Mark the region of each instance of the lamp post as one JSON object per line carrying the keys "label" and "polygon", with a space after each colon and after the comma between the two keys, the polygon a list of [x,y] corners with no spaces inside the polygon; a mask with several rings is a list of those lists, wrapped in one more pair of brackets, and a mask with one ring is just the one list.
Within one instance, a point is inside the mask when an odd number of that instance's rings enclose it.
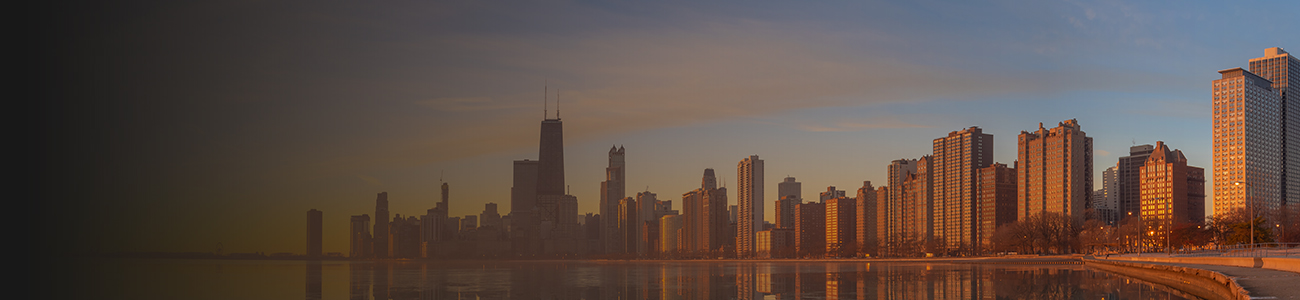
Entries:
{"label": "lamp post", "polygon": [[1254,231],[1255,233],[1254,222],[1255,218],[1254,214],[1255,212],[1253,208],[1253,185],[1250,183],[1242,181],[1236,181],[1233,185],[1238,185],[1245,184],[1247,187],[1247,199],[1248,209],[1250,212],[1250,218],[1249,222],[1250,226],[1249,231],[1250,231],[1251,247],[1254,248],[1255,240]]}

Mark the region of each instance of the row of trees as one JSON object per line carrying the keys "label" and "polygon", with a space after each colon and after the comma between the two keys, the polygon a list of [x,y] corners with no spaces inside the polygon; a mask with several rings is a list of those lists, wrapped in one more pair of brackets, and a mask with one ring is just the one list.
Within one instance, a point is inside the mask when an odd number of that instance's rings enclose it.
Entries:
{"label": "row of trees", "polygon": [[1204,224],[1189,223],[1171,224],[1132,217],[1123,220],[1116,226],[1109,226],[1093,219],[1081,221],[1056,213],[1044,213],[1022,220],[1000,226],[992,236],[988,251],[1050,254],[1110,251],[1128,252],[1194,249],[1215,245],[1249,244],[1254,230],[1254,243],[1287,242],[1291,243],[1300,242],[1300,205],[1289,205],[1271,212],[1259,211],[1252,215],[1248,210],[1242,209],[1216,215],[1207,219]]}

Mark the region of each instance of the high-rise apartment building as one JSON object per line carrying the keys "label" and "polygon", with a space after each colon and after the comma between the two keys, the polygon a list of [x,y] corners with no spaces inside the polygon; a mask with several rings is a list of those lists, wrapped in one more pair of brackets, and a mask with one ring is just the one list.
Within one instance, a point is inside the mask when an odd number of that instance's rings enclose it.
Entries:
{"label": "high-rise apartment building", "polygon": [[637,221],[638,214],[636,200],[630,197],[625,197],[619,201],[619,212],[618,216],[620,227],[619,229],[623,236],[621,240],[622,244],[623,253],[636,253],[637,239],[640,235],[640,225]]}
{"label": "high-rise apartment building", "polygon": [[888,185],[886,189],[887,197],[879,197],[877,206],[878,216],[877,234],[880,245],[887,245],[895,243],[904,236],[905,224],[905,215],[909,210],[903,197],[908,194],[906,188],[907,182],[917,171],[918,161],[913,159],[899,159],[891,162],[887,167]]}
{"label": "high-rise apartment building", "polygon": [[738,163],[738,197],[737,227],[736,238],[736,249],[738,257],[749,257],[753,255],[755,250],[755,234],[763,229],[764,213],[763,206],[764,188],[763,184],[764,178],[764,162],[756,155],[751,155]]}
{"label": "high-rise apartment building", "polygon": [[682,225],[683,215],[663,215],[659,221],[660,227],[660,253],[668,254],[677,253],[681,251],[680,243],[681,239]]}
{"label": "high-rise apartment building", "polygon": [[1295,201],[1300,201],[1300,59],[1288,53],[1280,47],[1266,48],[1264,56],[1248,60],[1250,72],[1271,82],[1271,87],[1279,96],[1281,107],[1281,116],[1279,132],[1281,136],[1281,158],[1279,161],[1281,172],[1279,176],[1280,186],[1279,199],[1277,204],[1262,204],[1271,211]]}
{"label": "high-rise apartment building", "polygon": [[695,253],[710,251],[716,251],[722,248],[725,240],[732,234],[727,232],[729,220],[726,189],[717,187],[717,181],[713,169],[706,169],[703,175],[700,188],[683,194],[682,199],[683,231],[679,248],[686,252]]}
{"label": "high-rise apartment building", "polygon": [[718,251],[731,247],[735,244],[727,241],[734,241],[735,230],[730,230],[730,222],[727,210],[728,206],[727,188],[716,187],[702,190],[702,196],[701,200],[705,214],[701,219],[704,228],[700,231],[699,243],[704,251]]}
{"label": "high-rise apartment building", "polygon": [[940,252],[969,252],[974,250],[976,235],[976,217],[978,170],[993,163],[993,135],[984,133],[979,127],[971,127],[963,130],[950,132],[946,137],[934,139],[931,160],[933,166],[930,175],[933,179],[933,195],[934,209],[933,220],[934,228],[933,235]]}
{"label": "high-rise apartment building", "polygon": [[636,198],[637,205],[635,222],[641,227],[639,231],[641,234],[637,239],[637,247],[634,251],[639,255],[646,255],[653,252],[653,241],[647,238],[652,238],[657,241],[658,236],[649,234],[645,229],[651,228],[658,229],[657,223],[658,219],[655,215],[656,209],[657,195],[648,191],[637,193]]}
{"label": "high-rise apartment building", "polygon": [[1119,182],[1119,166],[1112,166],[1103,171],[1101,188],[1094,191],[1093,196],[1093,208],[1096,214],[1097,219],[1110,226],[1118,225],[1123,216],[1127,216],[1127,212],[1122,213],[1120,209]]}
{"label": "high-rise apartment building", "polygon": [[855,204],[856,199],[842,196],[825,200],[825,217],[826,256],[831,257],[854,257],[856,252],[856,226],[855,217],[857,212]]}
{"label": "high-rise apartment building", "polygon": [[[602,216],[616,216],[618,209],[618,200],[626,197],[625,165],[625,149],[621,147],[611,147],[608,154],[608,165],[606,169],[606,180],[601,182],[600,201],[600,212]],[[608,253],[615,253],[620,252],[618,248],[620,235],[618,229],[617,218],[602,217],[604,223],[599,226],[604,244],[604,251]]]}
{"label": "high-rise apartment building", "polygon": [[992,244],[991,240],[994,233],[999,226],[1016,221],[1017,206],[1017,198],[1016,169],[1002,164],[993,164],[979,170],[978,185],[979,196],[978,200],[978,224],[977,229],[979,251],[986,254],[991,248]]}
{"label": "high-rise apartment building", "polygon": [[309,257],[321,257],[323,254],[322,249],[322,234],[323,214],[320,210],[312,209],[307,212],[307,230],[306,234],[307,238],[306,255]]}
{"label": "high-rise apartment building", "polygon": [[775,202],[774,213],[776,220],[775,227],[779,229],[790,229],[794,228],[794,206],[802,202],[798,197],[791,195],[783,196]]}
{"label": "high-rise apartment building", "polygon": [[387,192],[381,192],[377,194],[376,203],[376,213],[372,240],[373,244],[372,248],[374,255],[378,258],[389,258],[390,251],[389,246],[390,230]]}
{"label": "high-rise apartment building", "polygon": [[1254,203],[1256,209],[1271,209],[1281,205],[1283,186],[1282,178],[1283,136],[1281,131],[1283,126],[1282,99],[1270,81],[1240,68],[1219,71],[1223,78],[1213,81],[1213,143],[1214,215],[1220,215],[1249,207],[1248,199]]}
{"label": "high-rise apartment building", "polygon": [[784,178],[782,182],[778,183],[778,193],[777,198],[779,199],[783,198],[787,196],[792,196],[798,199],[798,203],[802,203],[801,182],[797,182],[795,178],[787,176],[789,177]]}
{"label": "high-rise apartment building", "polygon": [[1141,171],[1141,219],[1153,230],[1160,232],[1171,230],[1173,226],[1186,223],[1199,224],[1204,222],[1205,195],[1204,190],[1205,184],[1204,169],[1187,165],[1187,159],[1180,150],[1171,150],[1162,142],[1158,141],[1154,151]]}
{"label": "high-rise apartment building", "polygon": [[1057,213],[1082,221],[1086,208],[1090,206],[1093,189],[1093,155],[1092,138],[1087,136],[1076,120],[1072,119],[1059,123],[1057,127],[1048,130],[1044,128],[1040,122],[1038,130],[1033,132],[1022,131],[1018,137],[1018,163],[1017,167],[1018,205],[1017,219],[1024,219],[1032,215],[1046,212]]}
{"label": "high-rise apartment building", "polygon": [[872,185],[870,181],[864,181],[862,187],[857,190],[855,208],[856,209],[855,216],[856,249],[857,253],[862,254],[876,255],[875,246],[876,246],[877,200],[877,191]]}
{"label": "high-rise apartment building", "polygon": [[373,256],[372,249],[373,245],[371,240],[370,227],[370,217],[366,214],[351,216],[350,221],[349,234],[350,246],[349,257],[356,258],[361,258]]}
{"label": "high-rise apartment building", "polygon": [[822,257],[826,252],[826,205],[822,203],[807,202],[796,205],[796,227],[794,230],[795,253],[796,257]]}
{"label": "high-rise apartment building", "polygon": [[1154,146],[1147,144],[1130,146],[1128,156],[1120,157],[1117,163],[1115,178],[1117,180],[1115,193],[1118,199],[1118,210],[1116,213],[1121,220],[1128,217],[1140,217],[1140,199],[1141,195],[1140,182],[1140,171],[1151,154],[1154,150]]}

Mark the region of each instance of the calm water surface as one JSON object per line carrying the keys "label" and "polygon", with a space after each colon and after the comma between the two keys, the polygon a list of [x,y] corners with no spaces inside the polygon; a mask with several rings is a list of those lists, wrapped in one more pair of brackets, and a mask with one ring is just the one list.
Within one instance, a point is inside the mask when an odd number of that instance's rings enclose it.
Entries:
{"label": "calm water surface", "polygon": [[96,276],[95,298],[132,299],[1058,299],[1186,299],[1184,294],[1129,278],[1076,265],[1015,265],[873,262],[618,262],[592,261],[502,262],[349,262],[123,259],[97,262],[95,266],[104,276]]}

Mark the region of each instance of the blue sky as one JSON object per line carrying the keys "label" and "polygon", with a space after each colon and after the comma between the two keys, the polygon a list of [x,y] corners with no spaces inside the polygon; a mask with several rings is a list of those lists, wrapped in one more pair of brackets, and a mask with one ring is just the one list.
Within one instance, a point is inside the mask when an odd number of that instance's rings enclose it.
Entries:
{"label": "blue sky", "polygon": [[848,1],[798,2],[591,1],[293,4],[241,2],[130,4],[94,10],[85,30],[70,34],[62,52],[71,72],[101,92],[93,101],[111,109],[91,113],[102,121],[77,132],[113,142],[83,145],[106,154],[91,192],[104,201],[86,201],[79,210],[108,225],[86,235],[120,237],[102,246],[114,250],[210,251],[218,241],[230,252],[302,252],[305,210],[324,210],[326,252],[345,252],[347,216],[373,212],[374,194],[387,190],[394,214],[422,214],[436,202],[439,177],[452,185],[452,215],[478,214],[487,202],[499,203],[502,214],[509,212],[510,164],[514,159],[535,159],[544,85],[560,95],[565,125],[567,181],[583,212],[595,212],[608,147],[621,144],[627,148],[629,193],[646,189],[672,201],[698,185],[703,168],[713,168],[733,187],[737,161],[753,153],[766,160],[768,191],[787,174],[800,179],[806,199],[830,185],[853,191],[866,179],[881,186],[889,160],[929,155],[931,139],[974,125],[995,136],[995,161],[1012,164],[1017,133],[1075,118],[1095,141],[1096,175],[1126,153],[1128,145],[1163,142],[1184,151],[1193,165],[1210,168],[1210,83],[1221,69],[1241,67],[1269,47],[1300,48],[1295,1]]}

